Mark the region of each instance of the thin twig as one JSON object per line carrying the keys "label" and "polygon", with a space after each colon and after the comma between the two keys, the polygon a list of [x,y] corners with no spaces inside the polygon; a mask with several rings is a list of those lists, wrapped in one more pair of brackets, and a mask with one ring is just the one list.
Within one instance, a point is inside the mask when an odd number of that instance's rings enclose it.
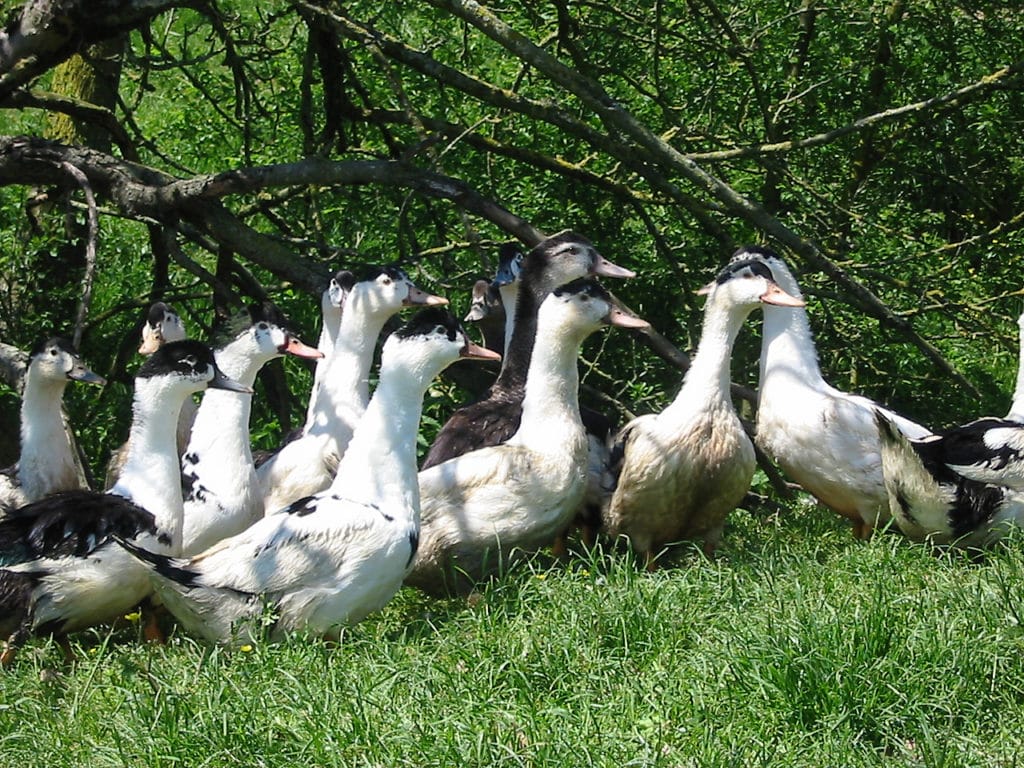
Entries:
{"label": "thin twig", "polygon": [[85,253],[85,269],[82,281],[82,293],[76,316],[72,342],[74,348],[79,349],[91,302],[96,266],[96,246],[98,234],[98,216],[96,202],[92,187],[86,174],[69,162],[63,161],[58,165],[76,180],[85,195],[88,209],[88,229]]}

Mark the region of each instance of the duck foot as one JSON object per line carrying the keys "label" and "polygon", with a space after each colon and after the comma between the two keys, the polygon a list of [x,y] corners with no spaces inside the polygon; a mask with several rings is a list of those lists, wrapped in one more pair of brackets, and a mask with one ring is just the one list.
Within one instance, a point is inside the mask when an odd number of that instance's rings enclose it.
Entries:
{"label": "duck foot", "polygon": [[656,554],[653,551],[649,550],[644,552],[644,568],[646,572],[651,573],[656,572],[659,567]]}
{"label": "duck foot", "polygon": [[567,532],[563,532],[562,534],[557,535],[552,543],[551,548],[552,555],[560,560],[564,559],[568,556],[567,537]]}
{"label": "duck foot", "polygon": [[853,522],[853,534],[856,539],[861,540],[866,540],[871,538],[874,529],[871,524],[863,520],[858,520]]}
{"label": "duck foot", "polygon": [[143,627],[143,636],[146,643],[166,644],[167,640],[166,635],[160,626],[159,619],[156,610],[148,613],[146,620]]}
{"label": "duck foot", "polygon": [[17,654],[17,647],[6,640],[4,643],[2,652],[0,652],[0,668],[7,669],[13,664]]}

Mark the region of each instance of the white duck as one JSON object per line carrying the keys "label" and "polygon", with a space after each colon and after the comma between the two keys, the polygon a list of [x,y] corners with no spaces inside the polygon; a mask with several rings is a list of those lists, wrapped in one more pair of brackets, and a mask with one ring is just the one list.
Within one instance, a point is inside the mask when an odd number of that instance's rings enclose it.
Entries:
{"label": "white duck", "polygon": [[712,556],[721,539],[726,517],[746,495],[756,466],[755,450],[732,405],[730,363],[733,344],[747,316],[758,306],[800,307],[804,302],[789,295],[776,284],[768,267],[761,260],[733,261],[718,274],[716,280],[699,292],[707,295],[701,339],[678,395],[661,413],[643,415],[631,421],[618,435],[612,451],[613,472],[617,474],[617,483],[603,517],[607,532],[614,537],[626,536],[637,553],[642,555],[649,570],[655,568],[657,554],[670,543],[689,538],[703,538],[705,555]]}
{"label": "white duck", "polygon": [[[928,429],[888,410],[868,398],[843,392],[826,383],[820,370],[806,310],[765,305],[756,432],[756,444],[794,480],[821,503],[853,522],[855,536],[868,537],[874,527],[889,521],[889,506],[882,476],[879,440],[873,412],[877,407],[898,422],[903,432],[918,437],[930,434]],[[785,263],[774,251],[762,246],[744,246],[734,254],[733,260],[760,259],[769,267],[777,284],[789,295],[803,299],[798,284]]]}
{"label": "white duck", "polygon": [[[213,389],[205,392],[192,428],[190,441],[182,460],[182,470],[185,481],[184,518],[181,553],[187,555],[199,553],[219,540],[239,533],[264,515],[250,444],[249,430],[252,396]],[[285,329],[285,320],[272,306],[250,308],[243,328],[235,334],[232,340],[214,351],[217,365],[228,377],[251,389],[261,367],[271,360],[287,354],[310,359],[319,358],[322,353],[307,346]]]}
{"label": "white duck", "polygon": [[593,280],[577,280],[554,290],[540,306],[535,344],[527,375],[520,425],[511,438],[500,445],[483,447],[423,470],[419,475],[422,509],[420,548],[406,582],[432,594],[464,590],[470,583],[494,573],[517,551],[530,551],[546,545],[565,528],[580,504],[586,481],[587,442],[579,412],[577,359],[581,342],[604,323],[643,328],[648,324],[615,308],[605,290]]}
{"label": "white duck", "polygon": [[307,411],[306,421],[302,431],[309,429],[321,407],[320,402],[320,391],[323,377],[334,349],[340,328],[345,300],[355,284],[355,276],[348,270],[338,270],[332,277],[321,296],[322,326],[317,348],[321,355],[316,364]]}
{"label": "white duck", "polygon": [[[163,302],[155,302],[149,307],[141,332],[142,341],[138,350],[139,354],[148,356],[166,342],[184,340],[187,336],[185,326],[179,314],[171,307]],[[185,450],[189,441],[192,427],[197,411],[197,404],[189,397],[182,405],[176,428],[176,443],[179,457]],[[126,441],[112,452],[107,467],[104,486],[108,490],[114,486],[122,470],[127,455],[128,445]]]}
{"label": "white duck", "polygon": [[369,401],[369,373],[378,337],[386,322],[404,306],[447,304],[446,299],[428,294],[417,288],[402,270],[388,267],[371,269],[363,279],[355,283],[346,296],[339,331],[329,364],[323,375],[318,411],[302,436],[286,444],[273,456],[258,467],[257,472],[266,515],[278,513],[295,501],[325,489],[330,485],[337,466]]}
{"label": "white duck", "polygon": [[113,533],[132,538],[151,549],[171,553],[181,549],[182,501],[180,490],[180,463],[174,443],[174,428],[184,399],[208,386],[252,392],[222,375],[217,368],[211,349],[195,341],[165,342],[143,365],[136,376],[132,423],[127,460],[117,485],[106,494],[82,491],[54,495],[14,511],[0,526],[0,598],[8,601],[0,607],[7,626],[17,623],[16,640],[21,641],[33,633],[61,635],[114,619],[132,608],[152,591],[146,569],[110,539]]}
{"label": "white duck", "polygon": [[63,396],[68,383],[73,380],[102,385],[105,380],[87,368],[66,339],[55,336],[39,343],[32,349],[25,373],[21,407],[20,435],[21,443],[19,460],[16,464],[0,473],[0,510],[16,508],[58,491],[88,488],[87,478],[62,407]]}
{"label": "white duck", "polygon": [[1024,492],[1002,485],[980,482],[965,477],[950,469],[941,453],[935,455],[935,440],[931,438],[909,439],[883,411],[876,411],[876,420],[881,448],[881,462],[891,515],[902,532],[912,539],[938,545],[947,544],[969,547],[982,547],[993,543],[1009,534],[1011,530],[1024,526]]}
{"label": "white duck", "polygon": [[187,560],[168,558],[132,547],[132,551],[150,565],[157,594],[185,628],[211,642],[225,644],[250,643],[260,636],[268,619],[271,640],[293,632],[337,638],[341,628],[382,607],[400,588],[403,576],[418,546],[420,505],[416,471],[416,438],[425,390],[439,371],[462,356],[496,360],[497,354],[471,344],[448,310],[428,307],[388,338],[383,347],[379,384],[345,454],[330,489],[295,503],[286,513],[266,517],[241,534],[225,540],[197,556]]}
{"label": "white duck", "polygon": [[571,231],[564,231],[543,240],[523,258],[511,335],[499,376],[482,399],[456,410],[438,433],[421,466],[423,470],[472,450],[502,444],[514,434],[519,425],[525,382],[537,331],[537,312],[546,296],[558,286],[587,275],[599,275],[624,278],[635,276],[632,271],[618,266],[604,258],[586,237]]}

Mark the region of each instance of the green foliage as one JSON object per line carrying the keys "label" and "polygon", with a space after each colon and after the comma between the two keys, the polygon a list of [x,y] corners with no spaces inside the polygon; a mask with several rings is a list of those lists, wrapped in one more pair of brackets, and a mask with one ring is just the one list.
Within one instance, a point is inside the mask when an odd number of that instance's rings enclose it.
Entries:
{"label": "green foliage", "polygon": [[[797,150],[713,159],[705,153],[802,139],[835,130],[867,116],[938,96],[984,79],[1017,57],[1022,20],[1012,4],[959,2],[795,4],[761,3],[520,4],[501,8],[500,18],[575,70],[598,81],[629,113],[801,235],[814,241],[849,274],[901,315],[977,388],[977,394],[949,380],[890,327],[879,325],[848,292],[793,258],[805,290],[825,376],[838,386],[864,392],[937,427],[1005,410],[1016,365],[1016,317],[1022,306],[1016,256],[1024,244],[1021,228],[1024,143],[1020,81]],[[747,222],[726,215],[706,193],[666,174],[634,150],[617,157],[607,149],[621,139],[572,94],[471,26],[427,4],[347,3],[327,15],[301,15],[288,3],[228,3],[169,11],[127,38],[117,117],[127,128],[141,162],[181,178],[320,155],[333,160],[398,159],[453,177],[548,233],[570,226],[587,234],[610,259],[638,271],[638,279],[612,288],[680,349],[691,349],[699,336],[702,303],[694,296],[737,243],[767,239]],[[496,246],[509,236],[494,224],[467,215],[454,205],[399,186],[323,186],[262,190],[223,201],[241,220],[324,270],[397,260],[423,288],[448,296],[456,313],[464,313],[472,280],[494,273]],[[178,231],[184,262],[155,256],[149,230],[139,223],[103,214],[100,218],[98,275],[83,350],[91,366],[115,382],[130,384],[137,322],[150,299],[163,297],[181,308],[195,336],[205,337],[213,318],[211,276],[223,254],[198,232]],[[56,223],[35,230],[26,220],[27,191],[6,186],[0,197],[0,338],[23,347],[49,328],[70,328],[81,277],[81,241]],[[622,333],[608,334],[588,383],[620,403],[620,414],[660,408],[679,389],[680,373]],[[71,394],[70,409],[97,472],[126,429],[124,390]],[[267,448],[301,418],[310,380],[305,368],[287,365],[288,396],[279,404],[257,396],[253,420],[256,444]],[[252,263],[239,263],[293,319],[308,342],[318,335],[318,296]],[[522,113],[471,93],[444,72],[422,73],[384,45],[400,45],[534,106]],[[757,332],[740,335],[733,370],[735,380],[756,387]],[[428,407],[426,424],[440,423],[467,393],[447,383]],[[42,134],[44,111],[9,112],[11,130]],[[380,49],[345,34],[348,22],[377,31]],[[231,305],[251,299],[249,283],[230,277]],[[583,129],[605,137],[596,147]]]}

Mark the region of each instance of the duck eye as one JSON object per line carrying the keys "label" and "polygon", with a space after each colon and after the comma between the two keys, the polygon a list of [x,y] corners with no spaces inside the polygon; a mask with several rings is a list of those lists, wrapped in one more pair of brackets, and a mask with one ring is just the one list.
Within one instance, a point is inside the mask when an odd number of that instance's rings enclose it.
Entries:
{"label": "duck eye", "polygon": [[391,285],[393,281],[390,277],[386,276],[382,276],[381,281],[383,285],[387,286]]}
{"label": "duck eye", "polygon": [[439,324],[435,327],[434,332],[439,335],[447,335],[447,330],[444,326]]}
{"label": "duck eye", "polygon": [[268,323],[264,322],[259,322],[256,327],[261,331],[265,331],[269,328]]}
{"label": "duck eye", "polygon": [[52,357],[56,357],[58,355],[58,351],[55,347],[50,349],[50,354]]}

